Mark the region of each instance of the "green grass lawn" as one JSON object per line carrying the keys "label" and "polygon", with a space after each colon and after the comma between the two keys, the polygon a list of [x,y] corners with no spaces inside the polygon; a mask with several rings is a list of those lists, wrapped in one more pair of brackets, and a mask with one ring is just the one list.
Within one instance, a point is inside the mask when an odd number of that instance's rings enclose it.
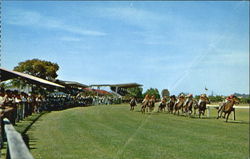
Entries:
{"label": "green grass lawn", "polygon": [[249,114],[248,110],[237,110],[237,122],[230,120],[228,124],[222,119],[216,120],[214,110],[211,117],[202,119],[177,116],[165,113],[151,113],[141,114],[138,106],[134,112],[129,112],[129,105],[113,105],[111,106],[97,106],[73,108],[66,110],[47,113],[40,117],[27,133],[30,140],[30,148],[31,152],[36,159],[59,159],[63,158],[72,159],[169,159],[248,159],[249,153]]}

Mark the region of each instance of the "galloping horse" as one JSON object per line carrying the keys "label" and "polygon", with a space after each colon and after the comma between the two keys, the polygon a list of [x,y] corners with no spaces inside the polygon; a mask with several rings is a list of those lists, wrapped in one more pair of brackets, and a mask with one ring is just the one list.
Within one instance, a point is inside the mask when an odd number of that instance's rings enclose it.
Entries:
{"label": "galloping horse", "polygon": [[155,106],[155,102],[156,100],[154,95],[153,94],[149,100],[148,104],[147,105],[147,109],[148,107],[147,111],[148,113],[148,109],[151,113],[153,111]]}
{"label": "galloping horse", "polygon": [[194,115],[196,115],[196,111],[198,108],[198,104],[197,100],[193,99],[193,106],[192,106],[194,109]]}
{"label": "galloping horse", "polygon": [[176,99],[175,95],[171,95],[173,96],[170,96],[170,99],[167,104],[167,108],[169,113],[173,114],[174,104],[175,106]]}
{"label": "galloping horse", "polygon": [[194,104],[193,99],[191,99],[188,101],[187,102],[184,106],[184,110],[187,117],[188,114],[190,116],[191,115],[193,111],[192,112],[193,102]]}
{"label": "galloping horse", "polygon": [[185,99],[184,95],[180,95],[178,98],[178,99],[174,106],[174,113],[175,115],[177,111],[179,116],[179,110],[182,109],[185,101]]}
{"label": "galloping horse", "polygon": [[207,94],[202,94],[198,103],[198,107],[199,119],[202,113],[203,117],[204,116],[206,108],[206,104],[210,104],[210,102],[207,96],[205,95]]}
{"label": "galloping horse", "polygon": [[161,102],[158,108],[158,112],[162,111],[160,112],[165,111],[165,108],[167,104],[166,101],[167,101],[166,97],[164,97]]}
{"label": "galloping horse", "polygon": [[143,113],[145,113],[146,107],[148,106],[150,98],[148,94],[146,94],[146,95],[143,101],[142,100],[141,111]]}
{"label": "galloping horse", "polygon": [[188,114],[190,116],[192,113],[193,99],[193,95],[191,94],[190,93],[187,97],[187,98],[183,106],[184,107],[184,111],[187,117]]}
{"label": "galloping horse", "polygon": [[135,97],[133,97],[130,102],[130,111],[133,111],[135,106],[136,106],[136,101]]}
{"label": "galloping horse", "polygon": [[227,123],[228,119],[228,118],[231,112],[236,110],[233,108],[234,104],[239,104],[239,99],[235,96],[233,96],[232,99],[227,102],[223,105],[222,105],[218,111],[218,115],[217,119],[221,117],[223,112],[225,113],[224,116],[224,118],[227,114],[226,121]]}

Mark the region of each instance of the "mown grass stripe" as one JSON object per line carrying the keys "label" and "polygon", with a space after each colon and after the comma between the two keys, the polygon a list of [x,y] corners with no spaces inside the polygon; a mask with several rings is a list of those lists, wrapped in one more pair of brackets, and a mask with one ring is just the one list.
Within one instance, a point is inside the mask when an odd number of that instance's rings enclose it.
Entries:
{"label": "mown grass stripe", "polygon": [[128,105],[113,105],[111,106],[99,106],[75,108],[56,112],[52,112],[41,117],[32,127],[28,134],[31,138],[31,152],[35,158],[47,158],[52,159],[63,158],[98,159],[145,159],[160,158],[164,159],[168,158],[179,159],[186,158],[184,159],[201,158],[208,159],[212,158],[219,159],[233,159],[235,158],[244,159],[248,157],[249,121],[249,112],[242,110],[237,112],[239,123],[225,123],[223,119],[215,119],[216,114],[215,110],[211,112],[211,118],[198,119],[164,113],[157,113],[157,112],[142,114],[137,106],[134,112],[129,111]]}

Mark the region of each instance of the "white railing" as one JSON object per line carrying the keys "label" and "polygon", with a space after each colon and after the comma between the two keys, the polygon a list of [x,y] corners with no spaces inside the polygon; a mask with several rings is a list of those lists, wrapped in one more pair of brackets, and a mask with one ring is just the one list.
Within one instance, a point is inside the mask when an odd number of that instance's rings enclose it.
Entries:
{"label": "white railing", "polygon": [[8,150],[7,151],[7,158],[14,159],[33,159],[33,157],[30,153],[27,147],[22,138],[21,134],[17,132],[13,126],[7,118],[4,118],[3,123],[4,121],[4,128],[7,139]]}

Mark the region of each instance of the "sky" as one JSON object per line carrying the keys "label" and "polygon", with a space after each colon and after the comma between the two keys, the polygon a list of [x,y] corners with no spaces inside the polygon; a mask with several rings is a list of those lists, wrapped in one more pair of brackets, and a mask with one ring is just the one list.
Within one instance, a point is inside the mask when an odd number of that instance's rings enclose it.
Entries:
{"label": "sky", "polygon": [[160,91],[167,88],[171,94],[177,94],[181,92],[197,94],[204,93],[218,95],[228,95],[234,93],[249,93],[249,2],[245,1],[204,1],[190,1],[186,2],[180,1],[107,1],[103,2],[97,1],[91,2],[81,1],[2,1],[2,38],[1,67],[12,70],[19,62],[35,58],[46,60],[57,63],[60,67],[57,78],[62,80],[79,82],[87,85],[96,84],[138,83],[143,85],[144,92],[150,88],[156,88]]}

